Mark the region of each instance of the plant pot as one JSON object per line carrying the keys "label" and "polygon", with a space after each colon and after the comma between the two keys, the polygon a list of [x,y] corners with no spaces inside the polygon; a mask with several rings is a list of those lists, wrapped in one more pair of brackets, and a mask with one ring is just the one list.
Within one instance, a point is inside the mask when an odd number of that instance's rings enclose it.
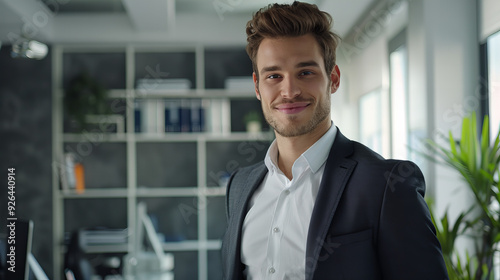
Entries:
{"label": "plant pot", "polygon": [[251,122],[247,122],[246,127],[247,132],[250,133],[257,133],[261,132],[261,123],[257,121],[249,121]]}

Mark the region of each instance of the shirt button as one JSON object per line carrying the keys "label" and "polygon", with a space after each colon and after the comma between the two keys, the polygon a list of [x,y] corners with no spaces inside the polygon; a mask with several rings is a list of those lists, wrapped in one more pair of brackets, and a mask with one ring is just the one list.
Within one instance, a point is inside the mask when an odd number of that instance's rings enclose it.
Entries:
{"label": "shirt button", "polygon": [[275,273],[275,269],[272,267],[271,268],[270,267],[268,271],[270,274],[274,274]]}
{"label": "shirt button", "polygon": [[273,231],[274,233],[278,233],[280,231],[278,227],[274,227],[276,228],[273,228]]}
{"label": "shirt button", "polygon": [[284,193],[286,195],[287,195],[291,192],[289,190],[285,190]]}

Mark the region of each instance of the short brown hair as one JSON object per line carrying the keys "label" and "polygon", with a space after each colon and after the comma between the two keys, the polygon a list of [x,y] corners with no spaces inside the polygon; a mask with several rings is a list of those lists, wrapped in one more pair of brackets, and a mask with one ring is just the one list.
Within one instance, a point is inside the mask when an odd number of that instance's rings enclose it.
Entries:
{"label": "short brown hair", "polygon": [[258,75],[258,71],[256,63],[257,52],[260,44],[264,38],[294,37],[311,34],[315,37],[321,48],[325,66],[327,73],[331,73],[336,62],[336,48],[339,42],[340,37],[330,30],[333,22],[332,17],[327,13],[319,10],[317,5],[295,1],[291,4],[271,4],[261,9],[254,14],[252,19],[246,24],[247,42],[246,50],[252,62],[254,72]]}

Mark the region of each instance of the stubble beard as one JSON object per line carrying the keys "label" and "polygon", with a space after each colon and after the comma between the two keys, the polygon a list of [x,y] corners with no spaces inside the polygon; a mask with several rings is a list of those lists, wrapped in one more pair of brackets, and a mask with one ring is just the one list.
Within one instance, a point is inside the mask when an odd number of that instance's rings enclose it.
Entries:
{"label": "stubble beard", "polygon": [[[273,114],[268,110],[274,110],[264,108],[264,104],[262,104],[263,113],[266,120],[269,125],[273,128],[275,132],[281,136],[286,137],[293,137],[305,135],[312,131],[322,122],[330,115],[330,95],[327,91],[327,100],[319,105],[310,120],[303,124],[294,124],[294,121],[298,119],[298,117],[293,115],[286,117],[288,121],[287,123],[283,123],[273,116]],[[293,99],[286,102],[289,103],[306,101],[308,100],[300,99]],[[271,108],[275,108],[272,105]]]}

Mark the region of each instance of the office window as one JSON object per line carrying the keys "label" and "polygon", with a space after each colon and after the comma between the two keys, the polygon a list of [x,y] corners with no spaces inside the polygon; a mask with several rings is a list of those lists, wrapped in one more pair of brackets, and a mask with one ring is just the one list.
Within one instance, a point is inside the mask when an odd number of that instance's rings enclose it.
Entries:
{"label": "office window", "polygon": [[[488,106],[487,110],[489,115],[490,123],[490,139],[493,140],[500,128],[500,31],[488,37],[486,44],[487,53],[486,54],[486,62],[488,86]],[[495,273],[497,276],[496,280],[500,274],[500,253],[497,252],[494,259]],[[498,210],[500,207],[499,203],[495,203],[491,206]],[[495,180],[499,180],[498,176]]]}
{"label": "office window", "polygon": [[408,132],[407,99],[407,77],[406,73],[407,63],[407,55],[405,47],[401,47],[390,54],[391,84],[390,82],[391,92],[391,125],[392,157],[403,159],[408,159]]}
{"label": "office window", "polygon": [[491,137],[494,137],[498,131],[500,124],[500,31],[495,34],[489,37],[487,41],[487,47],[488,51],[487,55],[488,59],[488,78],[489,100],[489,113],[491,133],[490,132]]}
{"label": "office window", "polygon": [[382,97],[381,90],[380,89],[373,91],[366,94],[361,97],[359,102],[359,106],[360,134],[360,140],[361,142],[375,151],[381,153],[382,151],[382,117],[380,111],[381,106],[382,108]]}
{"label": "office window", "polygon": [[408,62],[408,58],[406,44],[406,33],[404,29],[389,42],[389,55],[390,77],[390,102],[391,148],[391,157],[401,159],[409,159],[408,146],[410,145],[409,141],[408,108],[408,80],[407,76]]}

